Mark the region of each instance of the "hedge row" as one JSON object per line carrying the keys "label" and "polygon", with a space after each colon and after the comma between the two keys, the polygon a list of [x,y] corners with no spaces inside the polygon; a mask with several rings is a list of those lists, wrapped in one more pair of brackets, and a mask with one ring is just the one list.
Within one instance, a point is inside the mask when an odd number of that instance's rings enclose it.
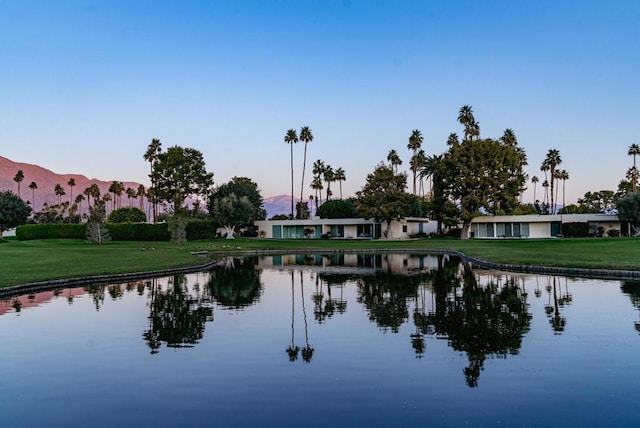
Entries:
{"label": "hedge row", "polygon": [[[112,240],[121,241],[167,241],[171,238],[166,223],[153,224],[145,223],[106,223]],[[16,230],[16,236],[18,240],[52,239],[86,239],[86,224],[60,224],[31,224],[19,226]],[[216,226],[211,220],[192,219],[186,224],[187,240],[209,239],[214,238],[216,231]]]}

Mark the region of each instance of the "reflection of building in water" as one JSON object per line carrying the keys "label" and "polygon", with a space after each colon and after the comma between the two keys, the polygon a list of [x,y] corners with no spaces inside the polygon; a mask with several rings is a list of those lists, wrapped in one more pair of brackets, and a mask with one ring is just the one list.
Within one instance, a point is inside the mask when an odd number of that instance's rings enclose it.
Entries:
{"label": "reflection of building in water", "polygon": [[318,267],[322,271],[333,270],[337,273],[341,272],[348,273],[365,273],[382,272],[397,274],[408,274],[433,270],[438,268],[438,257],[434,255],[422,255],[397,253],[391,254],[345,253],[335,253],[331,254],[286,254],[274,256],[264,256],[259,258],[257,268],[279,268],[286,269],[304,266],[315,271]]}

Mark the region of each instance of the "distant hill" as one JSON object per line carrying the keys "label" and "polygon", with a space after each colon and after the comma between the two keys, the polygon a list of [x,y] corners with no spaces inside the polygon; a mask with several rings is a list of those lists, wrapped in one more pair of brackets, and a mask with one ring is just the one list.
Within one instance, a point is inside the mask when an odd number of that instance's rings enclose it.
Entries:
{"label": "distant hill", "polygon": [[[66,194],[62,198],[62,202],[70,200],[71,190],[67,183],[70,178],[74,178],[76,185],[73,189],[73,199],[94,183],[100,188],[101,194],[107,193],[112,181],[104,181],[77,174],[59,174],[37,165],[12,161],[0,155],[0,190],[10,190],[17,194],[17,183],[13,180],[18,170],[22,170],[24,174],[24,179],[21,184],[20,195],[22,199],[34,204],[36,211],[40,211],[45,203],[50,206],[59,203],[54,191],[56,184],[60,184],[64,189]],[[291,197],[287,195],[278,195],[264,198],[264,207],[267,213],[267,218],[280,214],[288,215],[291,211]],[[136,191],[140,183],[128,181],[122,181],[125,188],[130,187]],[[129,206],[129,202],[125,194],[122,194],[122,206]],[[30,182],[35,182],[38,187],[33,193],[29,186]],[[87,214],[88,208],[85,200],[82,205],[82,212]],[[133,200],[133,206],[139,207],[139,200]],[[315,205],[310,203],[312,214],[315,210]],[[300,200],[294,196],[294,206]],[[145,200],[144,208],[149,211]]]}
{"label": "distant hill", "polygon": [[[73,189],[73,199],[85,189],[95,183],[100,188],[101,194],[107,193],[112,181],[104,181],[93,178],[91,179],[79,174],[59,174],[37,165],[12,161],[0,155],[0,190],[10,190],[17,194],[17,184],[13,179],[19,170],[23,170],[24,178],[20,186],[20,197],[34,206],[36,211],[40,211],[45,203],[49,205],[54,205],[58,203],[58,199],[54,191],[56,184],[60,184],[64,189],[66,194],[62,198],[62,202],[70,200],[71,190],[67,183],[72,177],[76,184]],[[140,183],[128,181],[123,181],[125,190],[129,187],[135,190],[139,187]],[[129,206],[129,201],[123,193],[121,206]],[[85,200],[82,205],[82,213],[89,212]],[[29,188],[30,182],[35,182],[38,188],[33,191]],[[139,207],[139,201],[133,200],[133,206]],[[114,180],[122,181],[115,178]]]}

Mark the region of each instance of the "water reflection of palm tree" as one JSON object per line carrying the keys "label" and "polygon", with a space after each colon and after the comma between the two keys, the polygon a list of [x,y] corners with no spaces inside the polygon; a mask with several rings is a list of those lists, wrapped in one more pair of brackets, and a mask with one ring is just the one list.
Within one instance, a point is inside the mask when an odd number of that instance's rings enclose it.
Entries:
{"label": "water reflection of palm tree", "polygon": [[295,307],[294,284],[294,273],[295,272],[291,271],[291,344],[286,350],[289,357],[290,362],[296,361],[298,358],[299,347],[295,345],[294,341],[295,335],[294,327],[295,313]]}
{"label": "water reflection of palm tree", "polygon": [[302,350],[302,358],[305,363],[310,363],[314,352],[314,348],[309,345],[308,328],[306,312],[304,296],[304,289],[303,274],[300,270],[301,292],[302,304],[304,324],[305,326],[305,340],[306,346]]}
{"label": "water reflection of palm tree", "polygon": [[560,299],[557,293],[557,286],[556,279],[555,275],[552,279],[553,283],[553,288],[552,286],[554,303],[552,308],[549,307],[550,305],[546,308],[546,312],[551,317],[549,321],[554,331],[554,334],[561,334],[565,330],[566,322],[566,318],[562,317],[559,310],[560,304]]}
{"label": "water reflection of palm tree", "polygon": [[[629,296],[632,304],[635,308],[640,310],[640,281],[634,281],[631,280],[627,281],[623,281],[621,287],[621,291]],[[640,321],[634,323],[635,328],[640,334]]]}

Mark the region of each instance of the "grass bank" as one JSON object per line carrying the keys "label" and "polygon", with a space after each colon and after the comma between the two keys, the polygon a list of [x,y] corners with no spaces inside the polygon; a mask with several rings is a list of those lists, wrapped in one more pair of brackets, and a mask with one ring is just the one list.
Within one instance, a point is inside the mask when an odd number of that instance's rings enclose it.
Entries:
{"label": "grass bank", "polygon": [[139,272],[203,264],[204,259],[190,255],[194,251],[223,252],[229,250],[284,250],[307,249],[337,250],[406,249],[451,249],[460,251],[470,256],[497,263],[600,269],[640,270],[640,238],[593,238],[589,239],[501,240],[474,240],[430,239],[397,241],[375,240],[277,240],[249,239],[196,241],[180,246],[167,242],[112,242],[99,246],[89,244],[82,240],[70,240],[0,241],[0,287],[46,280],[108,274]]}

